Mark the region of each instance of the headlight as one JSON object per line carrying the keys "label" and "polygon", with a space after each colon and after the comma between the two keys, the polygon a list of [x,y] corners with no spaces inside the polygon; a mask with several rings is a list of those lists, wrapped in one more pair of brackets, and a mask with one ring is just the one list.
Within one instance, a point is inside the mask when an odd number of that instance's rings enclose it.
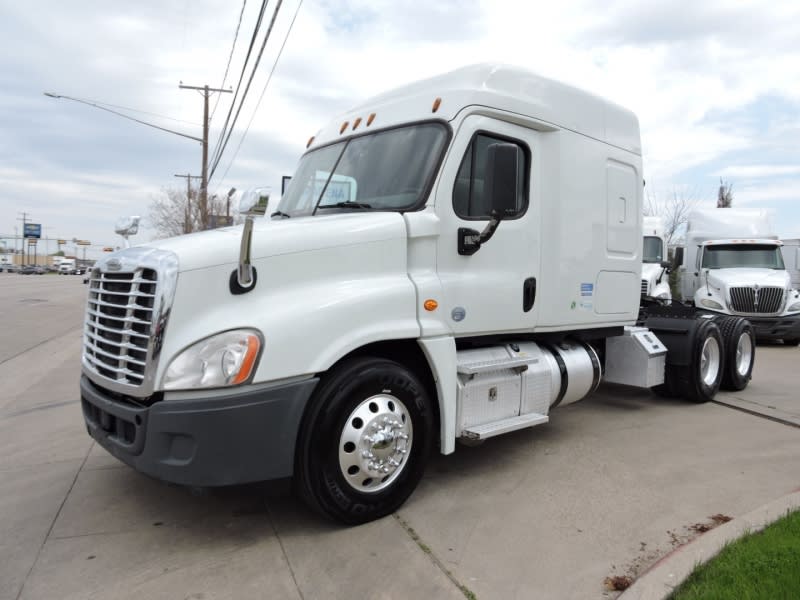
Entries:
{"label": "headlight", "polygon": [[787,309],[788,311],[789,312],[795,312],[800,311],[800,302],[797,302],[793,304]]}
{"label": "headlight", "polygon": [[164,390],[220,387],[237,385],[246,382],[254,372],[258,356],[262,346],[262,337],[257,331],[241,329],[229,331],[212,336],[189,346],[173,359],[167,370],[164,383]]}
{"label": "headlight", "polygon": [[721,310],[723,307],[721,304],[713,300],[706,298],[700,299],[700,304],[705,307],[711,309]]}

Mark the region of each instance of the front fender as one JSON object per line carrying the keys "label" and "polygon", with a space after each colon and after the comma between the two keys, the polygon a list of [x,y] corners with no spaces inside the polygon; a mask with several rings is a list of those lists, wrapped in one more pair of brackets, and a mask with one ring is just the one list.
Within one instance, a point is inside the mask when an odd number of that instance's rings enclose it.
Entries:
{"label": "front fender", "polygon": [[228,285],[229,277],[236,265],[230,264],[180,273],[174,302],[166,332],[157,381],[161,382],[169,362],[183,349],[199,340],[221,331],[244,327],[256,328],[262,332],[265,343],[253,382],[263,382],[323,372],[347,353],[363,345],[382,340],[419,338],[420,330],[417,315],[415,290],[407,275],[405,239],[396,239],[268,257],[254,262],[259,276],[255,289],[245,294],[231,295]]}

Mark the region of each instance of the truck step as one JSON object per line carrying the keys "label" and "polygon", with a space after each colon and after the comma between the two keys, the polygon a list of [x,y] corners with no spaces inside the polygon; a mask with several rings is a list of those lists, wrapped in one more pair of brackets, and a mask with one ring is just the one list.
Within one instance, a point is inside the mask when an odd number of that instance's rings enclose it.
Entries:
{"label": "truck step", "polygon": [[539,358],[532,358],[526,355],[525,357],[503,358],[482,360],[458,364],[457,371],[459,374],[470,375],[507,369],[519,369],[523,371],[527,369],[528,365],[538,363]]}
{"label": "truck step", "polygon": [[480,440],[492,437],[513,431],[546,423],[549,421],[549,416],[536,413],[529,413],[486,424],[472,426],[462,431],[462,437],[475,440]]}

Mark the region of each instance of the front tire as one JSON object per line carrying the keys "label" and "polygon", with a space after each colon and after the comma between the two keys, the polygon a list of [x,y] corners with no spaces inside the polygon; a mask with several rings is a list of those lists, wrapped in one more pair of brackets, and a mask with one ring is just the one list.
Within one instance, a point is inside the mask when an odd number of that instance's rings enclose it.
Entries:
{"label": "front tire", "polygon": [[332,370],[320,384],[309,405],[299,437],[295,469],[295,485],[299,494],[311,508],[328,517],[346,524],[355,525],[374,520],[394,512],[412,493],[422,476],[431,447],[434,429],[434,416],[427,390],[416,375],[402,364],[382,358],[359,357],[346,361]]}

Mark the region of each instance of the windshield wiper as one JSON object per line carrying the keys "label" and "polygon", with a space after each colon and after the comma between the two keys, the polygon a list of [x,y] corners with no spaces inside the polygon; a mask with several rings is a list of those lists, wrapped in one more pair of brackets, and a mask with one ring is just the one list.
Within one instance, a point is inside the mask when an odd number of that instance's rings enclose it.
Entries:
{"label": "windshield wiper", "polygon": [[279,210],[272,213],[271,213],[270,217],[281,216],[279,217],[285,218],[289,218],[292,216]]}
{"label": "windshield wiper", "polygon": [[347,201],[326,205],[319,205],[317,209],[340,208],[370,209],[373,207],[369,204],[359,202]]}

